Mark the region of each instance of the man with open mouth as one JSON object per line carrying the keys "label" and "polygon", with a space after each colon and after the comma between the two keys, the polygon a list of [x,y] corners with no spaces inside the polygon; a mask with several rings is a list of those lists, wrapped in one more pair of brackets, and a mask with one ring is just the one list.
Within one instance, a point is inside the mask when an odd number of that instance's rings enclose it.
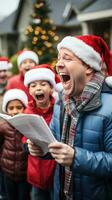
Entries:
{"label": "man with open mouth", "polygon": [[[61,142],[54,142],[49,145],[49,152],[59,165],[61,169],[59,176],[61,179],[60,185],[61,197],[59,198],[56,196],[57,192],[54,187],[54,199],[67,200],[105,200],[110,198],[109,188],[112,184],[112,106],[109,106],[112,101],[112,89],[108,85],[106,81],[107,80],[106,75],[112,75],[112,67],[110,61],[110,52],[107,45],[101,37],[92,35],[85,35],[76,37],[70,36],[65,37],[58,45],[58,55],[57,70],[60,76],[63,86],[62,103],[63,109],[59,107],[59,103],[55,105],[54,114],[51,124],[51,129],[56,136],[60,130]],[[29,147],[30,153],[36,156],[41,156],[40,151],[34,151],[34,146],[29,142]]]}

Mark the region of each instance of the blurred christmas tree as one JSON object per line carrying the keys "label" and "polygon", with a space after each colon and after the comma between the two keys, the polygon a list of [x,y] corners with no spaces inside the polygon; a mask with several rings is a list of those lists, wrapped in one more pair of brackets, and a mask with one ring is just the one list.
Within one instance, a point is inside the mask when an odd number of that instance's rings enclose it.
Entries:
{"label": "blurred christmas tree", "polygon": [[49,13],[51,12],[49,8],[49,6],[47,0],[36,0],[34,4],[33,5],[33,12],[31,16],[31,23],[30,23],[25,31],[25,35],[27,36],[27,47],[30,49],[35,51],[39,56],[40,63],[52,63],[56,58],[56,42],[57,42],[59,38],[56,34],[56,28],[53,24],[53,22],[50,18],[49,20]]}

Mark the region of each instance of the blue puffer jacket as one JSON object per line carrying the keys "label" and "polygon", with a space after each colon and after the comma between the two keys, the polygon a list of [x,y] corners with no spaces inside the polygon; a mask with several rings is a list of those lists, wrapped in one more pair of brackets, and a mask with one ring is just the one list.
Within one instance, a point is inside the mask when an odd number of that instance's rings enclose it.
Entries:
{"label": "blue puffer jacket", "polygon": [[[77,133],[74,142],[74,146],[76,153],[74,158],[72,167],[73,175],[73,190],[74,200],[109,200],[107,192],[107,184],[112,184],[112,90],[110,89],[104,84],[102,91],[100,96],[100,94],[92,100],[90,104],[86,107],[84,112],[82,113],[78,123],[77,129]],[[54,117],[51,123],[51,128],[55,136],[57,135],[59,140],[59,133],[60,129],[59,124],[60,107],[58,102],[54,109]],[[57,189],[55,186],[55,191],[54,196],[58,199],[56,196],[59,189],[59,183]],[[59,181],[56,173],[55,182]]]}

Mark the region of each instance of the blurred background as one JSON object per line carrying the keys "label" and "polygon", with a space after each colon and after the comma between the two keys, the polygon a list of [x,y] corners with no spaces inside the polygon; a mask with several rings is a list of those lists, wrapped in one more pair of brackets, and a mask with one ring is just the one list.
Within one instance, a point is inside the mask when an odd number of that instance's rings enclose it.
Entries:
{"label": "blurred background", "polygon": [[[76,35],[93,34],[102,36],[111,50],[112,48],[112,0],[104,1],[106,0],[7,0],[0,0],[0,56],[8,56],[12,62],[16,62],[16,59],[19,52],[24,49],[30,49],[35,51],[39,55],[40,59],[40,63],[46,62],[47,63],[55,63],[57,54],[56,49],[56,45],[63,36],[70,35]],[[17,69],[13,67],[13,73],[17,73]]]}

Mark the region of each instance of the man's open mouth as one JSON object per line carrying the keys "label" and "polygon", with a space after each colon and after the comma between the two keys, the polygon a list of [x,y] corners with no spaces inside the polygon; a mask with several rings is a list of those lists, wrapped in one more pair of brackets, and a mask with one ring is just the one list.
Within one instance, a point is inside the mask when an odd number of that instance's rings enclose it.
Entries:
{"label": "man's open mouth", "polygon": [[60,75],[63,82],[64,83],[68,82],[70,80],[70,76],[68,75]]}

